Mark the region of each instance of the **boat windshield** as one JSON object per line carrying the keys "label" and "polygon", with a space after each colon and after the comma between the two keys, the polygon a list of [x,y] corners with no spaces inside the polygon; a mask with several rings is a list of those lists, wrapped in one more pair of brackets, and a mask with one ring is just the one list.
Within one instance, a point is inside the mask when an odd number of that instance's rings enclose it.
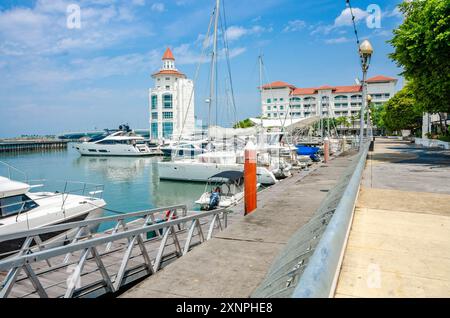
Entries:
{"label": "boat windshield", "polygon": [[21,195],[12,196],[10,197],[0,198],[0,218],[3,218],[33,209],[39,206],[36,202],[31,200],[27,195],[23,194]]}

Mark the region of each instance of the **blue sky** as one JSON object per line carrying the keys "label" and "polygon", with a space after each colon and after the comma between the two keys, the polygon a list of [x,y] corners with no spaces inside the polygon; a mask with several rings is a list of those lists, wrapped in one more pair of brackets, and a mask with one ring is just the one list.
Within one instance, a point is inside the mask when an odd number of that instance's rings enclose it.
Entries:
{"label": "blue sky", "polygon": [[[166,47],[172,47],[178,68],[192,78],[197,67],[214,0],[129,0],[125,1],[99,0],[52,0],[22,1],[0,0],[0,138],[24,134],[51,134],[63,132],[110,128],[127,121],[133,128],[148,128],[147,91],[153,84],[150,74],[160,68],[162,55]],[[361,76],[355,40],[344,0],[225,0],[228,39],[230,48],[232,76],[238,119],[259,115],[258,78],[257,60],[259,53],[263,53],[266,71],[265,81],[283,80],[300,87],[324,85],[352,85],[356,77]],[[360,37],[370,39],[375,50],[368,75],[384,75],[398,77],[401,71],[386,55],[393,50],[386,42],[392,35],[392,29],[401,24],[402,18],[395,6],[401,1],[355,1],[351,2],[357,18]],[[208,63],[201,63],[199,76],[196,83],[196,116],[205,119],[208,78]],[[81,28],[67,29],[67,6],[75,3],[81,8]],[[381,8],[381,28],[369,28],[366,22],[367,8],[372,3]],[[223,97],[220,101],[219,123],[228,126],[235,117]],[[219,96],[224,94],[226,83],[224,59],[219,64]]]}

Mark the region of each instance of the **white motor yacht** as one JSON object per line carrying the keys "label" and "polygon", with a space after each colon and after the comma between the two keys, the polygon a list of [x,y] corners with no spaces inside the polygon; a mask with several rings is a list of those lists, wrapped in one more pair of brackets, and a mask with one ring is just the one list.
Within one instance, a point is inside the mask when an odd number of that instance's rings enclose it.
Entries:
{"label": "white motor yacht", "polygon": [[[0,176],[0,236],[17,232],[70,222],[80,221],[89,218],[93,218],[100,217],[103,212],[103,208],[106,204],[104,200],[96,196],[102,193],[103,186],[99,185],[92,185],[81,183],[76,183],[78,188],[83,190],[80,195],[67,192],[30,192],[30,189],[41,185],[33,186],[27,183],[12,180],[8,178]],[[4,257],[11,253],[20,249],[24,240],[10,240],[8,241],[0,241],[0,258]],[[51,237],[41,237],[42,242],[47,240]]]}
{"label": "white motor yacht", "polygon": [[156,148],[150,148],[146,143],[144,138],[135,134],[128,126],[121,127],[121,129],[113,133],[100,138],[87,141],[80,143],[76,143],[74,146],[77,151],[82,155],[89,156],[139,156],[160,155],[161,151]]}

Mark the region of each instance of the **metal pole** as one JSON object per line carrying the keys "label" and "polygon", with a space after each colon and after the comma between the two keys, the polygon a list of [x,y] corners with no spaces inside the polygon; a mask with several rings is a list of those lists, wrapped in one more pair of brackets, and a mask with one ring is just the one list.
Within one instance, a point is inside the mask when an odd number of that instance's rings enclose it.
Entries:
{"label": "metal pole", "polygon": [[362,69],[363,69],[362,90],[362,99],[360,117],[360,131],[359,146],[359,150],[362,151],[363,149],[362,144],[363,146],[364,136],[364,126],[365,122],[364,117],[365,112],[366,92],[366,83],[367,63],[367,58],[363,57]]}
{"label": "metal pole", "polygon": [[217,34],[219,14],[220,2],[220,0],[216,0],[216,6],[214,12],[215,16],[214,29],[213,44],[212,61],[211,59],[210,88],[209,105],[208,114],[208,140],[210,140],[211,113],[212,109],[213,96],[215,95],[215,83],[214,81],[216,68],[217,48]]}

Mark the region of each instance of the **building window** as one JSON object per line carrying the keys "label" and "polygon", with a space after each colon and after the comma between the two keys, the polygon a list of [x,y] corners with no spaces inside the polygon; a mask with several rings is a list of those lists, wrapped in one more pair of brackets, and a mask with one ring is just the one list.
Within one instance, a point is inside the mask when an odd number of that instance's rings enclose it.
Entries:
{"label": "building window", "polygon": [[280,106],[280,110],[284,110],[284,106]]}
{"label": "building window", "polygon": [[270,119],[271,115],[269,112],[267,115]]}
{"label": "building window", "polygon": [[267,99],[266,103],[267,101],[267,103],[271,103],[271,99]]}
{"label": "building window", "polygon": [[171,122],[163,122],[162,124],[163,134],[163,138],[170,138],[172,136],[173,132],[173,123]]}
{"label": "building window", "polygon": [[277,110],[277,106],[273,106],[273,110]]}
{"label": "building window", "polygon": [[384,94],[385,99],[386,98],[389,98],[391,96],[389,95],[391,94],[388,93]]}
{"label": "building window", "polygon": [[151,98],[151,109],[157,109],[158,98],[157,95],[152,95]]}
{"label": "building window", "polygon": [[277,100],[277,98],[274,98],[274,102],[278,101]]}
{"label": "building window", "polygon": [[162,118],[165,119],[173,119],[173,112],[162,112]]}
{"label": "building window", "polygon": [[281,98],[278,100],[282,101],[285,99]]}
{"label": "building window", "polygon": [[152,118],[153,120],[157,120],[158,118],[158,112],[152,112]]}
{"label": "building window", "polygon": [[271,111],[269,110],[271,110],[271,106],[267,106],[267,110]]}
{"label": "building window", "polygon": [[168,81],[170,80],[170,77],[166,77],[165,80]]}
{"label": "building window", "polygon": [[172,95],[170,94],[164,94],[163,97],[163,108],[167,109],[171,109],[173,106],[172,99]]}
{"label": "building window", "polygon": [[170,86],[165,86],[166,91],[167,90],[170,90]]}
{"label": "building window", "polygon": [[158,137],[158,123],[151,123],[151,138],[153,139],[157,139]]}

